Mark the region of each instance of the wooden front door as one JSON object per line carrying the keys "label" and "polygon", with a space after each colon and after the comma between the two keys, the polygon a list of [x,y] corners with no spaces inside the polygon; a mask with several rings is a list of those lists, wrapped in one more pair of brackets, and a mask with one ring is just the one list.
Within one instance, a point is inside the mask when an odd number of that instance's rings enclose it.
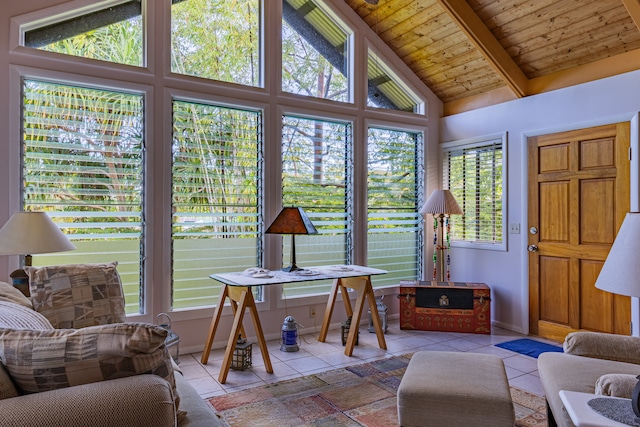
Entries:
{"label": "wooden front door", "polygon": [[629,122],[528,138],[528,211],[529,223],[527,228],[529,252],[530,334],[561,341],[572,331],[587,330],[630,335],[630,298],[605,292],[595,288],[594,284],[624,218],[630,207]]}

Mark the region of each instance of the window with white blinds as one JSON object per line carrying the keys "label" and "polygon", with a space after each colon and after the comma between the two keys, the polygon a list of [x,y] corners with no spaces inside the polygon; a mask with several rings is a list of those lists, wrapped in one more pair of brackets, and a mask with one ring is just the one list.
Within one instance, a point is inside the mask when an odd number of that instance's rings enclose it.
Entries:
{"label": "window with white blinds", "polygon": [[[209,278],[209,274],[239,271],[261,264],[261,254],[262,212],[261,208],[262,144],[262,114],[258,112],[176,100],[173,104],[172,230],[173,268],[172,308],[177,309],[217,304],[221,284]],[[254,287],[254,292],[260,292],[260,287]]]}
{"label": "window with white blinds", "polygon": [[368,233],[367,258],[368,266],[389,271],[386,275],[376,278],[376,285],[388,285],[397,284],[399,280],[415,280],[421,276],[422,252],[422,217],[418,213],[422,203],[423,173],[422,134],[418,133],[377,128],[369,128],[368,133],[368,178],[367,187]]}
{"label": "window with white blinds", "polygon": [[[283,116],[282,154],[282,188],[283,206],[302,207],[318,231],[316,235],[296,235],[296,260],[299,267],[318,265],[344,264],[349,262],[352,221],[352,166],[351,125],[323,120],[287,116]],[[314,281],[282,285],[286,297],[326,293],[330,291],[331,281]],[[283,264],[288,265],[290,249],[290,236],[283,236]]]}
{"label": "window with white blinds", "polygon": [[143,176],[144,166],[143,99],[142,95],[24,79],[23,84],[23,120],[22,124],[23,150],[23,211],[46,211],[78,249],[74,251],[39,255],[33,257],[33,265],[59,265],[81,263],[100,263],[116,261],[123,284],[127,313],[139,313],[143,305],[142,271],[144,256]]}
{"label": "window with white blinds", "polygon": [[474,141],[443,144],[443,185],[451,191],[463,211],[463,216],[453,215],[451,221],[451,239],[452,245],[471,244],[475,246],[480,245],[501,249],[505,248],[503,223],[506,204],[503,199],[504,195],[503,189],[505,173],[505,168],[503,162],[506,146],[506,135],[494,136]]}

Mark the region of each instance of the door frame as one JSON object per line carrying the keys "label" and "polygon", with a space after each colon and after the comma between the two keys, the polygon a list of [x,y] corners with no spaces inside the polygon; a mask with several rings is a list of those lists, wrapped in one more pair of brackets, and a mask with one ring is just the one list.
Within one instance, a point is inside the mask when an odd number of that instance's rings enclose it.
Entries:
{"label": "door frame", "polygon": [[[527,249],[528,241],[528,226],[529,222],[528,211],[529,207],[528,192],[528,138],[560,132],[570,131],[627,121],[630,121],[630,147],[631,151],[630,172],[630,212],[640,212],[640,112],[635,112],[632,117],[611,117],[606,120],[590,121],[558,127],[545,128],[522,132],[521,139],[522,155],[520,161],[520,166],[522,182],[520,193],[528,195],[521,198],[521,206],[523,230],[520,235],[520,248],[522,260],[521,283],[523,283],[523,290],[521,303],[522,311],[522,324],[527,335],[530,333],[529,323],[530,319],[529,303],[530,299],[529,278],[529,258]],[[632,325],[631,336],[640,336],[640,298],[631,296],[631,319]]]}

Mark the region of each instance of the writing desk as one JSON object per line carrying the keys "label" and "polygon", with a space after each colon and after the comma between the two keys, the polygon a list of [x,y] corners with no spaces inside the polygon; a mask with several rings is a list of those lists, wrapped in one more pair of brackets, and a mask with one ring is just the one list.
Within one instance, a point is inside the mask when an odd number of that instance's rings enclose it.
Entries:
{"label": "writing desk", "polygon": [[[386,350],[386,343],[379,316],[372,314],[377,314],[376,303],[370,276],[388,273],[383,270],[355,265],[346,266],[328,266],[310,267],[294,272],[273,271],[262,275],[249,275],[244,272],[213,274],[209,276],[223,284],[210,326],[207,338],[201,359],[201,364],[207,364],[209,356],[226,298],[230,299],[234,319],[229,336],[218,381],[223,384],[226,380],[231,364],[233,352],[239,335],[246,337],[242,323],[245,311],[249,309],[267,373],[273,373],[272,367],[258,313],[251,289],[254,286],[263,286],[308,281],[333,279],[333,283],[325,311],[319,341],[325,342],[338,291],[342,292],[344,306],[347,316],[352,316],[352,325],[359,325],[366,299],[371,311],[379,346]],[[358,332],[358,327],[350,328],[344,354],[351,357]],[[354,312],[348,295],[349,288],[357,292],[357,297]]]}

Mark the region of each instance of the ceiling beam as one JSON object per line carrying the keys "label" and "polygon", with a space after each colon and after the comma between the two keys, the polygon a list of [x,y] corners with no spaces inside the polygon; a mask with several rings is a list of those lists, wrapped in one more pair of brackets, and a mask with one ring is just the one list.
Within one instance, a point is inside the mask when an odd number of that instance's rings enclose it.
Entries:
{"label": "ceiling beam", "polygon": [[[523,97],[528,94],[528,79],[523,72],[483,22],[465,0],[437,0],[451,18],[463,31],[476,47],[480,50],[484,57],[497,72],[517,97]],[[625,2],[632,2],[637,3],[637,0],[624,0]]]}
{"label": "ceiling beam", "polygon": [[622,1],[633,21],[638,29],[640,29],[640,0],[622,0]]}

